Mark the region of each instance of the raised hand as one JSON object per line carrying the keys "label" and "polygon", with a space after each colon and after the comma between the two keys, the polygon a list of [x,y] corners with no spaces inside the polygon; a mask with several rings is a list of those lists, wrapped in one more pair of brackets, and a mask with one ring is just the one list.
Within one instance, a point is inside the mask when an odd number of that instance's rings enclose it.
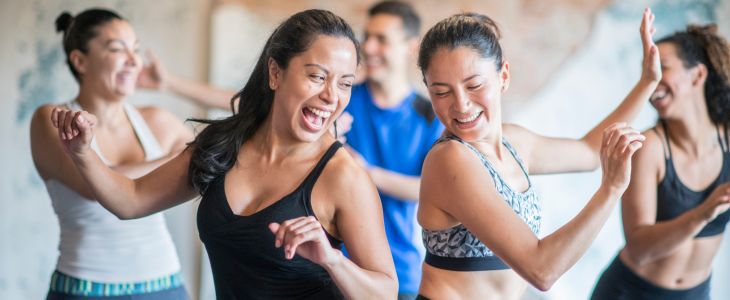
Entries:
{"label": "raised hand", "polygon": [[51,120],[54,127],[58,129],[59,137],[64,148],[70,156],[74,157],[84,155],[91,152],[90,145],[94,134],[93,129],[97,121],[95,116],[85,111],[77,111],[56,107],[51,114]]}
{"label": "raised hand", "polygon": [[137,82],[137,86],[141,88],[158,90],[162,90],[166,87],[167,79],[167,71],[156,56],[151,50],[145,52],[149,63],[144,65],[141,71],[138,76]]}
{"label": "raised hand", "polygon": [[654,24],[655,17],[648,6],[644,11],[640,29],[640,33],[642,42],[643,50],[642,78],[651,82],[657,82],[661,80],[662,74],[658,49],[653,41],[652,37],[656,31]]}
{"label": "raised hand", "polygon": [[719,215],[730,209],[730,182],[727,182],[718,186],[705,201],[696,208],[701,218],[708,222],[712,221]]}
{"label": "raised hand", "polygon": [[285,255],[285,259],[291,259],[297,254],[317,264],[322,265],[330,264],[335,261],[340,254],[338,250],[334,249],[330,244],[321,225],[317,219],[311,216],[306,216],[288,220],[281,223],[273,223],[269,224],[269,228],[276,237],[275,242],[275,247],[284,247]]}
{"label": "raised hand", "polygon": [[616,123],[604,130],[600,156],[603,175],[602,178],[602,185],[622,193],[625,191],[629,184],[631,171],[631,160],[634,153],[643,146],[642,142],[646,139],[640,132],[632,128],[625,123]]}

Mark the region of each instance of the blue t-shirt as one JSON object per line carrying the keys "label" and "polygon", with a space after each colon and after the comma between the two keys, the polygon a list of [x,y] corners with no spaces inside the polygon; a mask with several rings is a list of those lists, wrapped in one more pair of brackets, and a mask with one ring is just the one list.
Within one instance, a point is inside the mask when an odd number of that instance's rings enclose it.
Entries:
{"label": "blue t-shirt", "polygon": [[[376,106],[366,82],[353,87],[350,103],[345,110],[353,116],[352,129],[346,134],[347,144],[361,154],[368,164],[409,176],[420,176],[424,160],[433,143],[440,137],[444,127],[435,116],[430,102],[413,92],[399,105],[391,108],[383,109]],[[418,249],[423,247],[415,231],[417,199],[401,199],[379,192],[382,203],[385,229],[393,257],[399,282],[400,293],[417,293],[420,283],[422,258]]]}

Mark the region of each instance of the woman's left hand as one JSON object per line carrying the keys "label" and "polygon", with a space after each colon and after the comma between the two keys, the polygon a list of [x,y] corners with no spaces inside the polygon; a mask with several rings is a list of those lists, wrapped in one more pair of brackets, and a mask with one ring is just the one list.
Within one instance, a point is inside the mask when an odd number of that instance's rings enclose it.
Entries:
{"label": "woman's left hand", "polygon": [[341,254],[338,250],[334,249],[330,244],[321,225],[317,219],[311,216],[287,220],[281,223],[270,223],[269,228],[276,237],[275,246],[278,248],[283,246],[285,251],[285,258],[291,259],[297,254],[311,261],[320,265],[330,265],[334,263]]}

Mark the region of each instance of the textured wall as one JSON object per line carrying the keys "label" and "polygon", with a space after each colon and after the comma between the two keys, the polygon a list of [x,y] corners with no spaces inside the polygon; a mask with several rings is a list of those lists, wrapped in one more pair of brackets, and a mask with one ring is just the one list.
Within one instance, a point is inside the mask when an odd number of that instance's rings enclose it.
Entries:
{"label": "textured wall", "polygon": [[[29,140],[29,120],[33,111],[41,104],[68,101],[76,95],[77,87],[65,63],[59,35],[55,33],[54,19],[65,9],[75,14],[87,8],[98,6],[115,9],[131,21],[144,48],[152,47],[167,61],[175,61],[168,68],[192,78],[204,79],[207,56],[207,28],[210,2],[203,0],[156,0],[153,7],[146,1],[89,1],[19,0],[0,2],[0,35],[3,41],[0,47],[0,89],[3,93],[0,102],[3,108],[0,112],[0,135],[2,142],[0,149],[0,223],[0,299],[42,299],[46,293],[49,279],[57,258],[58,223],[43,185],[32,164]],[[193,292],[197,285],[200,250],[194,226],[193,210],[195,202],[166,212],[169,227],[178,248],[188,289]],[[142,91],[130,99],[133,104],[155,103],[172,111],[181,119],[200,113],[197,107],[170,96]]]}

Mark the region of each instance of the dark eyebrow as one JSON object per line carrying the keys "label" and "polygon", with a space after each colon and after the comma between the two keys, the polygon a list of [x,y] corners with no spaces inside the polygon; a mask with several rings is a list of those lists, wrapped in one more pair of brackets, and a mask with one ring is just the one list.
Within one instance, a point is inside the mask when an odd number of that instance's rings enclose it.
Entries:
{"label": "dark eyebrow", "polygon": [[[324,72],[325,72],[326,75],[329,75],[329,71],[323,66],[319,64],[313,63],[309,63],[304,65],[306,67],[314,67],[318,68]],[[343,78],[346,77],[350,77],[354,78],[356,76],[353,74],[346,74],[342,76]]]}
{"label": "dark eyebrow", "polygon": [[[461,81],[463,82],[466,82],[476,77],[480,76],[480,74],[476,74],[469,76]],[[448,86],[448,84],[444,83],[435,82],[429,85],[430,86]]]}
{"label": "dark eyebrow", "polygon": [[[126,45],[123,40],[119,39],[109,39],[106,43],[107,46],[115,42],[118,42],[126,46]],[[136,40],[133,46],[139,46],[140,43],[139,40]]]}

